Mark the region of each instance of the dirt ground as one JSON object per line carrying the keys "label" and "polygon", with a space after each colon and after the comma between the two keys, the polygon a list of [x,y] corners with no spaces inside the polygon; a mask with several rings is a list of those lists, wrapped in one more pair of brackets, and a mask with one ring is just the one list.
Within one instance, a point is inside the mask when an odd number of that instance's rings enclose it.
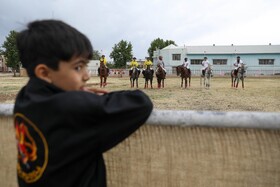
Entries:
{"label": "dirt ground", "polygon": [[[139,88],[149,95],[153,102],[155,109],[180,110],[199,110],[222,111],[252,111],[275,112],[280,112],[280,77],[245,77],[245,88],[243,89],[240,87],[236,89],[231,87],[231,82],[230,77],[213,77],[211,80],[211,84],[210,89],[206,89],[200,85],[200,77],[193,77],[191,81],[191,86],[186,89],[180,87],[181,81],[180,77],[172,76],[167,76],[165,83],[165,87],[161,89],[158,89],[156,79],[153,80],[153,88],[144,89],[144,80],[141,76],[139,79]],[[13,103],[17,94],[21,87],[25,85],[28,80],[27,77],[0,76],[0,103]],[[130,87],[130,82],[128,77],[124,76],[125,77],[108,77],[107,84],[105,90],[112,91],[137,89]],[[99,77],[93,76],[88,83],[90,87],[99,87]]]}
{"label": "dirt ground", "polygon": [[[143,186],[166,186],[167,181],[177,181],[171,186],[186,186],[181,184],[189,184],[189,186],[198,186],[196,182],[203,186],[237,186],[256,186],[260,185],[279,186],[278,168],[279,162],[279,140],[279,131],[238,130],[210,128],[190,128],[150,126],[146,126],[110,152],[105,155],[107,167],[109,186],[137,186],[132,184],[139,182]],[[139,77],[139,89],[143,90],[152,99],[155,109],[182,110],[240,111],[280,112],[280,77],[246,77],[245,82],[245,89],[239,88],[231,88],[231,82],[229,77],[213,77],[210,89],[206,89],[200,86],[200,78],[194,77],[191,82],[191,87],[185,89],[180,87],[180,77],[168,76],[165,82],[165,88],[157,89],[156,80],[154,80],[154,89],[144,89],[144,79]],[[0,166],[5,169],[0,170],[0,186],[17,187],[16,172],[15,164],[10,164],[16,161],[14,131],[12,118],[2,118],[0,129],[0,142],[10,142],[0,144]],[[0,76],[0,103],[13,103],[18,92],[28,81],[27,77]],[[108,77],[108,84],[105,89],[111,91],[137,89],[130,87],[129,77]],[[88,84],[92,87],[99,87],[99,78],[95,76],[91,78]],[[160,185],[146,185],[150,182],[156,183]],[[167,128],[153,130],[145,128]],[[114,172],[122,169],[125,172]],[[258,181],[254,181],[257,175]],[[185,172],[189,170],[194,172]]]}

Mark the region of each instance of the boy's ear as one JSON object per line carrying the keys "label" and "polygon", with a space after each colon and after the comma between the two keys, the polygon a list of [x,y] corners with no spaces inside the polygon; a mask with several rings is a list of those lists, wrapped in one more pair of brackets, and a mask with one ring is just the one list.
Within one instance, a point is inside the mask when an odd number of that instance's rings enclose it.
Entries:
{"label": "boy's ear", "polygon": [[48,67],[44,64],[40,64],[36,66],[34,72],[36,76],[37,77],[43,80],[44,80],[49,83],[52,83],[52,79],[51,81],[49,74],[50,76],[50,68]]}

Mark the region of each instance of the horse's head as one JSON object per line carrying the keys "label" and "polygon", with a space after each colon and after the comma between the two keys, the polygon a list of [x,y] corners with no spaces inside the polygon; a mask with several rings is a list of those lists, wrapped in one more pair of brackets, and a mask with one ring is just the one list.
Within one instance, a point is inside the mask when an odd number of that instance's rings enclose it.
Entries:
{"label": "horse's head", "polygon": [[210,63],[207,68],[205,70],[205,74],[210,75],[208,76],[212,75],[213,71],[212,66]]}
{"label": "horse's head", "polygon": [[241,63],[237,71],[238,73],[243,75],[245,72],[245,64]]}
{"label": "horse's head", "polygon": [[100,67],[105,67],[104,61],[100,61]]}

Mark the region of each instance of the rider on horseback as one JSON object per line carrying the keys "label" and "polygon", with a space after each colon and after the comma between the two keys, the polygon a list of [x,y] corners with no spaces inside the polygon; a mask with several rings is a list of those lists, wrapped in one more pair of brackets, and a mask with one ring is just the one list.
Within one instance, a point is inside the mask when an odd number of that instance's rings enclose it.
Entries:
{"label": "rider on horseback", "polygon": [[158,70],[158,66],[161,66],[165,73],[166,74],[165,64],[164,63],[162,59],[163,59],[162,56],[159,56],[159,60],[157,61],[157,65],[156,72],[156,74]]}
{"label": "rider on horseback", "polygon": [[183,64],[181,65],[187,69],[189,74],[191,73],[190,66],[190,62],[189,64],[188,58],[185,58]]}
{"label": "rider on horseback", "polygon": [[143,65],[143,69],[142,73],[144,74],[146,69],[147,69],[148,65],[152,71],[153,67],[152,69],[153,64],[152,61],[148,58],[150,57],[146,57],[146,60]]}
{"label": "rider on horseback", "polygon": [[139,73],[140,73],[140,70],[138,68],[138,62],[136,61],[136,57],[133,57],[133,59],[130,64],[130,68],[131,67],[129,71],[129,76],[133,75],[132,74],[132,71],[134,67],[136,68]]}
{"label": "rider on horseback", "polygon": [[[106,64],[107,64],[107,59],[106,61],[105,55],[102,55],[101,59],[100,57],[100,65],[102,62],[105,66],[107,70],[107,71],[109,75],[109,69]],[[100,74],[100,67],[98,67],[98,77]]]}
{"label": "rider on horseback", "polygon": [[237,76],[238,68],[240,68],[242,66],[243,62],[240,58],[240,56],[237,56],[237,58],[233,65],[234,65],[235,69],[234,67],[234,75]]}
{"label": "rider on horseback", "polygon": [[202,72],[202,76],[205,76],[205,71],[208,67],[209,66],[209,62],[207,58],[208,57],[204,57],[204,60],[202,62],[202,67],[203,65]]}

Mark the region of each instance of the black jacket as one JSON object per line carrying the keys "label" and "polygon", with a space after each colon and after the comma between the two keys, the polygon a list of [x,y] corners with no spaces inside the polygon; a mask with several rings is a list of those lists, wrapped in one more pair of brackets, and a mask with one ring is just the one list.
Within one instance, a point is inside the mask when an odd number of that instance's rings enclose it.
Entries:
{"label": "black jacket", "polygon": [[18,152],[18,162],[17,166],[19,187],[26,187],[37,186],[44,187],[101,187],[106,186],[106,171],[102,153],[113,147],[125,139],[142,125],[147,119],[152,111],[153,105],[151,101],[146,94],[139,90],[129,91],[118,91],[100,96],[95,94],[81,91],[64,91],[42,80],[35,78],[31,78],[27,85],[18,94],[15,105],[14,113]]}

